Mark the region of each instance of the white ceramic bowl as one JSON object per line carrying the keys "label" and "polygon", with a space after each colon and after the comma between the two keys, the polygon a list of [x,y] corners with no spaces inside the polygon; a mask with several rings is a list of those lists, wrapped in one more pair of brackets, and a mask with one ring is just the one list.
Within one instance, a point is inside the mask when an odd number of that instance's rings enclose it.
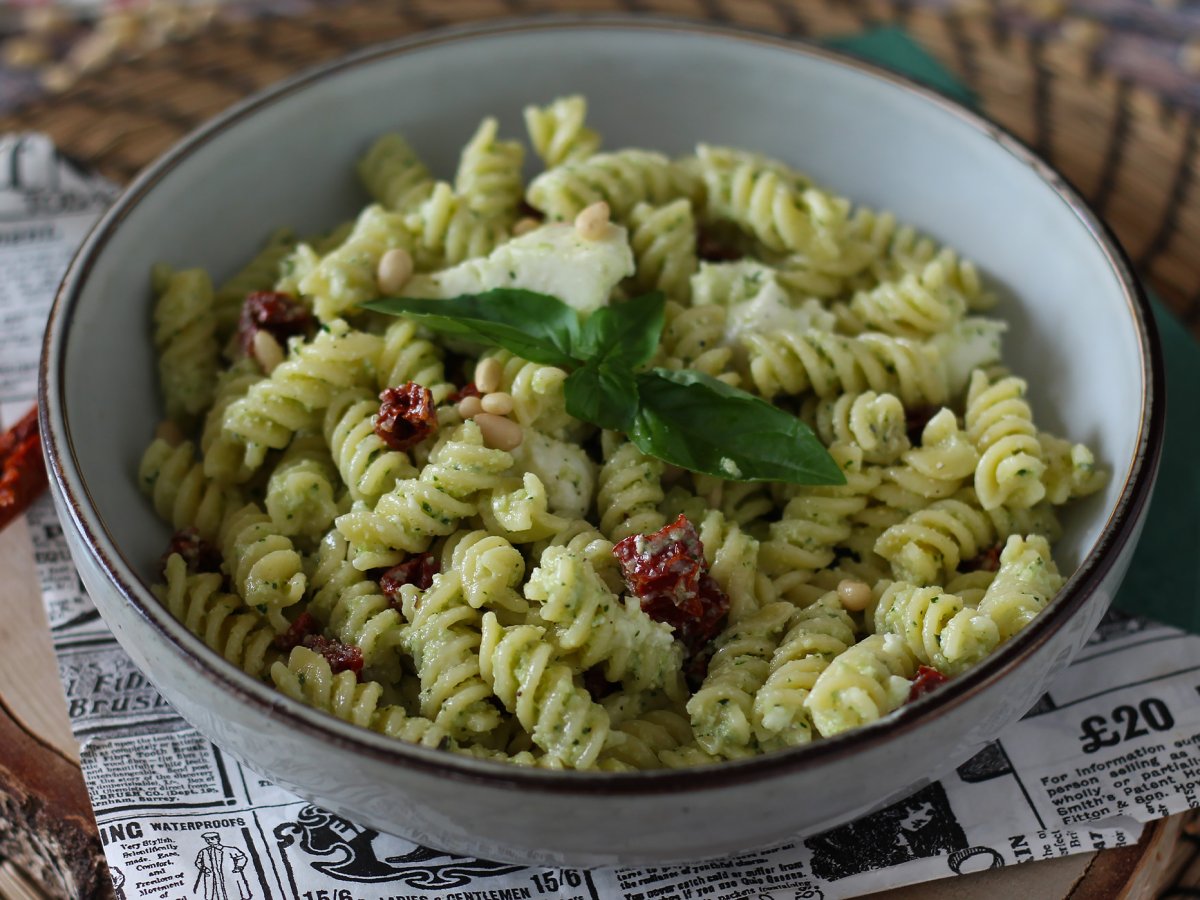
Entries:
{"label": "white ceramic bowl", "polygon": [[[824,828],[909,792],[963,761],[1033,704],[1050,680],[1078,651],[1108,606],[1130,559],[1152,487],[1163,426],[1163,375],[1147,304],[1113,238],[1058,175],[1003,131],[931,92],[839,55],[771,38],[661,22],[592,20],[518,23],[426,36],[374,49],[304,75],[244,103],[186,139],[137,180],[94,230],[68,272],[47,328],[41,383],[42,419],[55,499],[84,582],[121,643],[176,709],[221,747],[276,782],[354,820],[446,849],[499,859],[574,864],[665,862],[721,854]],[[947,688],[871,726],[802,748],[697,771],[594,774],[517,769],[398,743],[304,708],[225,663],[159,606],[148,590],[167,536],[134,482],[137,463],[160,415],[150,331],[149,268],[155,261],[204,266],[219,277],[229,274],[271,228],[287,222],[305,234],[342,219],[364,203],[352,165],[377,133],[399,128],[443,175],[451,172],[459,148],[483,114],[495,114],[515,132],[523,104],[583,92],[607,147],[642,146],[682,153],[701,140],[745,146],[790,161],[830,187],[931,232],[975,260],[1009,295],[998,312],[1010,321],[1007,359],[1029,379],[1038,422],[1092,446],[1113,475],[1106,491],[1071,509],[1056,555],[1071,578],[1061,594],[1030,628]]]}

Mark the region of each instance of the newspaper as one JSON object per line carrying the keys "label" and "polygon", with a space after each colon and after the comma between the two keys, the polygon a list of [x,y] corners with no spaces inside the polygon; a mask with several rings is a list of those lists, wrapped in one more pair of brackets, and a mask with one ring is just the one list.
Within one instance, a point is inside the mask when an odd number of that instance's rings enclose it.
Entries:
{"label": "newspaper", "polygon": [[[82,764],[118,896],[130,898],[296,898],[300,900],[595,898],[678,900],[689,898],[837,898],[982,870],[1129,844],[1138,840],[1143,823],[1200,805],[1200,638],[1120,613],[1110,613],[1079,657],[1024,718],[952,773],[901,801],[841,827],[734,857],[686,866],[584,870],[528,867],[444,853],[349,822],[266,782],[204,739],[175,713],[120,648],[97,614],[72,567],[50,501],[44,497],[27,514],[72,726],[82,746]],[[37,342],[55,285],[84,229],[111,197],[110,187],[81,173],[41,136],[0,139],[0,171],[10,177],[0,193],[0,420],[12,422],[33,401]]]}

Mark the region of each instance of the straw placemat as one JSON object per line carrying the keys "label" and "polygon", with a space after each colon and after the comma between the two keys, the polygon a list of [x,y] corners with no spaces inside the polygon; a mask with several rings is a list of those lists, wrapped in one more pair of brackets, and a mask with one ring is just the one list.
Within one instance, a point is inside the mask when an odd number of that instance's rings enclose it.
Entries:
{"label": "straw placemat", "polygon": [[[63,150],[118,181],[126,181],[184,134],[236,100],[295,71],[362,46],[435,27],[514,15],[569,11],[636,12],[721,22],[807,38],[850,33],[883,24],[901,24],[975,92],[983,111],[1021,137],[1062,170],[1114,228],[1145,276],[1192,331],[1200,336],[1200,271],[1192,251],[1200,237],[1200,128],[1200,79],[1186,77],[1186,65],[1200,55],[1200,44],[1186,42],[1200,36],[1200,15],[1164,1],[1112,0],[1102,3],[1029,2],[1001,4],[902,0],[403,0],[328,4],[301,10],[298,15],[219,16],[200,34],[85,75],[72,88],[0,118],[0,128],[48,131]],[[1177,47],[1174,58],[1160,49]]]}

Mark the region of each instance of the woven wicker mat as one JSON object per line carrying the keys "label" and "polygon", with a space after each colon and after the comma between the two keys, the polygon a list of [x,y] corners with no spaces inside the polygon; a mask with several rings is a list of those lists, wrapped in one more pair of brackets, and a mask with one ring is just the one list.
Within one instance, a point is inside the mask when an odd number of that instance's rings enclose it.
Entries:
{"label": "woven wicker mat", "polygon": [[353,2],[310,9],[296,16],[217,21],[202,34],[90,74],[64,94],[38,102],[0,120],[0,129],[34,129],[48,132],[65,151],[118,181],[125,181],[191,129],[241,97],[302,68],[368,44],[435,27],[505,16],[561,11],[638,12],[723,22],[803,37],[848,33],[888,22],[902,25],[975,91],[985,112],[1021,137],[1062,170],[1114,228],[1144,275],[1195,333],[1200,335],[1200,269],[1190,252],[1200,237],[1200,186],[1194,176],[1200,165],[1197,114],[1118,74],[1103,61],[1092,41],[1063,39],[1061,29],[1017,27],[1001,7],[984,4],[952,8],[903,0],[474,0],[402,0],[398,2]]}

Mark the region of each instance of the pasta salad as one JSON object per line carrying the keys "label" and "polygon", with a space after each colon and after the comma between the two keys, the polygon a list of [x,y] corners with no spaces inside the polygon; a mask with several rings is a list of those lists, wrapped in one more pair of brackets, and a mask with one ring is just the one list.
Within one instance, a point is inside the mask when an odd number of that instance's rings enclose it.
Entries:
{"label": "pasta salad", "polygon": [[1004,368],[994,295],[971,262],[883,213],[853,205],[783,163],[746,150],[703,144],[681,159],[642,149],[603,150],[579,95],[525,109],[529,142],[543,169],[526,185],[523,143],[503,139],[489,116],[463,149],[453,181],[439,181],[400,134],[379,137],[357,166],[370,202],[355,219],[313,238],[276,231],[243,270],[216,288],[203,269],[154,268],[154,333],[166,417],[140,462],[139,483],[173,534],[155,596],[216,653],[295,699],[364,728],[425,746],[528,766],[613,770],[692,766],[798,746],[876,721],[976,664],[1035,618],[1064,583],[1051,556],[1060,505],[1098,490],[1106,479],[1088,449],[1036,426],[1022,379]]}

